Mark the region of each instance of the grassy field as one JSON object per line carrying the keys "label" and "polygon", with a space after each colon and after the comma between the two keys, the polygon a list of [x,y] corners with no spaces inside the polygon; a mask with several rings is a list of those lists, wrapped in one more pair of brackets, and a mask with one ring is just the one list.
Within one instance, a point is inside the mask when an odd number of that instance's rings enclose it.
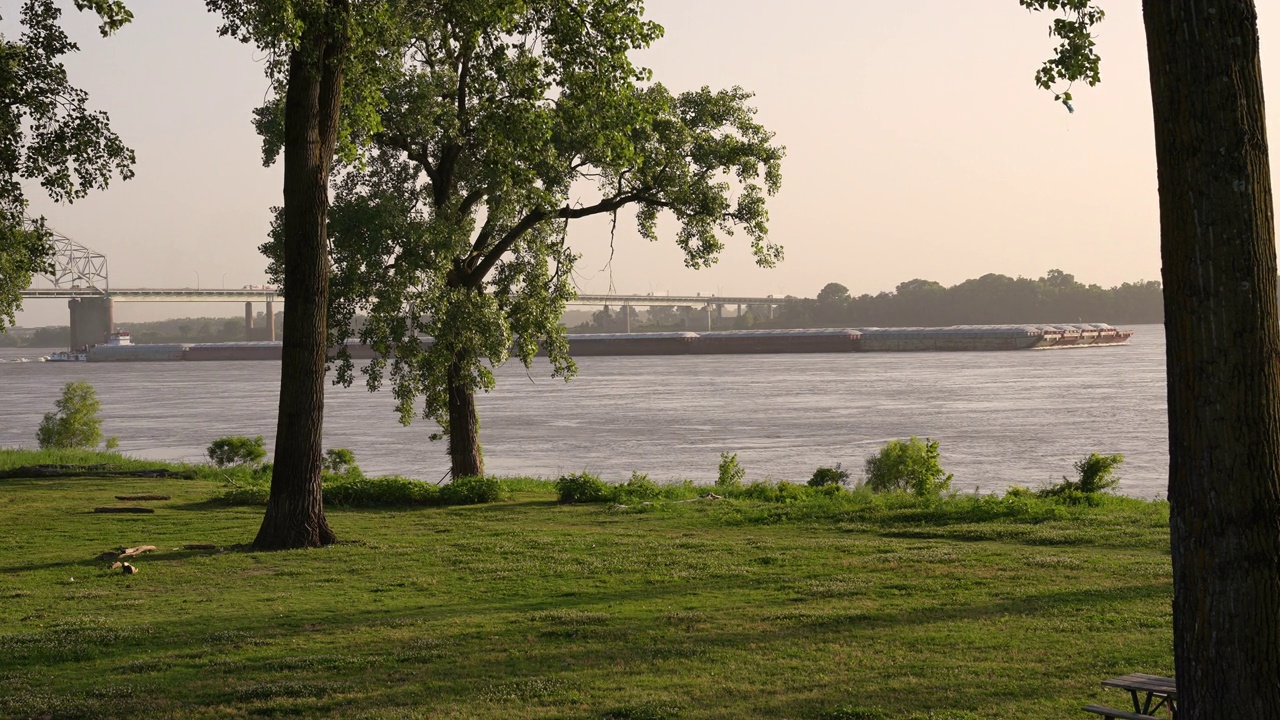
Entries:
{"label": "grassy field", "polygon": [[[83,717],[604,718],[809,718],[816,719],[1085,717],[1078,707],[1092,701],[1123,708],[1126,697],[1098,685],[1102,678],[1134,671],[1168,674],[1172,671],[1167,505],[1112,497],[1095,506],[1063,506],[1032,498],[875,499],[820,498],[781,503],[740,500],[669,502],[621,510],[602,504],[562,506],[546,483],[512,481],[507,501],[470,507],[329,511],[341,544],[311,551],[260,553],[234,548],[253,539],[262,509],[210,503],[221,486],[211,479],[110,479],[0,480],[0,717]],[[90,512],[126,493],[168,493],[153,515],[104,515]],[[126,577],[95,558],[104,551],[143,543],[160,548],[133,561],[141,572]],[[193,543],[213,543],[227,551],[183,550]]]}

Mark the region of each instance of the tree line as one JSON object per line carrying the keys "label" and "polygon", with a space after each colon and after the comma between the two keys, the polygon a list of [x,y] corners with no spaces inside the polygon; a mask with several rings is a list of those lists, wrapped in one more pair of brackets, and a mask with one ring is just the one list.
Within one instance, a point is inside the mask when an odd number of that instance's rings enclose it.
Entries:
{"label": "tree line", "polygon": [[1114,324],[1150,324],[1163,322],[1163,295],[1160,281],[1129,282],[1110,288],[1078,282],[1073,275],[1054,269],[1037,279],[988,274],[948,287],[934,281],[915,279],[898,284],[894,291],[853,296],[844,285],[829,282],[814,298],[790,302],[782,308],[776,327],[894,327],[986,324],[1103,322]]}

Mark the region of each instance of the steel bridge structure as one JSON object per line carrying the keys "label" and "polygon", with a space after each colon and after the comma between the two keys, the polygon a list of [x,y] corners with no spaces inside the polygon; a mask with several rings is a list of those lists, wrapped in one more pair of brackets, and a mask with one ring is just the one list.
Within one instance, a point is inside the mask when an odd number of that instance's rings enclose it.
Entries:
{"label": "steel bridge structure", "polygon": [[[47,228],[54,251],[53,272],[40,274],[52,287],[31,287],[21,292],[23,300],[67,300],[71,316],[71,345],[73,349],[101,342],[114,330],[114,303],[119,302],[245,302],[246,339],[274,339],[274,305],[284,301],[283,292],[276,286],[248,286],[238,289],[166,288],[112,288],[109,282],[107,257],[57,232]],[[708,330],[712,325],[713,313],[718,316],[725,306],[737,306],[740,315],[743,307],[766,308],[770,317],[779,306],[794,302],[796,298],[754,297],[750,296],[615,294],[581,294],[569,301],[568,305],[622,308],[627,333],[631,331],[631,307],[680,307],[706,312]],[[265,332],[254,333],[254,302],[265,303],[266,310]]]}

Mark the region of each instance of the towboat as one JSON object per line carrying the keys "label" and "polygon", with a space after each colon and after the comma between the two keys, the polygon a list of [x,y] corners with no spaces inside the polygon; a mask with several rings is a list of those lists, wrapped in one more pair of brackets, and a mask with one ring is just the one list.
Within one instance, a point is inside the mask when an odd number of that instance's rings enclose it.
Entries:
{"label": "towboat", "polygon": [[88,357],[86,352],[81,352],[59,351],[52,354],[43,359],[47,362],[86,362]]}

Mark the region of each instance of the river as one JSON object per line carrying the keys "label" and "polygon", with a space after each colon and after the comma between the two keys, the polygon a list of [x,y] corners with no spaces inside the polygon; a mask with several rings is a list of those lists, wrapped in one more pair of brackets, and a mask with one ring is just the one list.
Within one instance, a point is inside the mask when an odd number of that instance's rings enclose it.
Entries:
{"label": "river", "polygon": [[[618,482],[637,469],[657,480],[714,481],[720,451],[737,452],[748,479],[806,481],[816,467],[840,462],[859,478],[866,456],[888,439],[916,435],[939,440],[943,466],[954,475],[954,490],[992,492],[1015,484],[1035,488],[1073,474],[1072,462],[1093,452],[1124,454],[1119,491],[1147,498],[1165,495],[1168,470],[1163,328],[1141,325],[1129,345],[1100,348],[1002,352],[626,357],[580,358],[578,376],[568,383],[551,378],[544,364],[527,373],[515,362],[498,369],[498,389],[480,398],[481,434],[489,473],[550,477],[586,469]],[[119,437],[121,451],[149,458],[200,461],[209,442],[226,434],[274,436],[279,362],[68,363],[0,362],[0,446],[35,446],[35,429],[68,380],[85,380],[94,385],[102,402],[103,432]],[[396,474],[436,481],[448,468],[445,444],[427,440],[433,425],[421,419],[408,428],[399,425],[390,392],[371,394],[361,386],[328,389],[325,428],[325,447],[349,447],[367,473]],[[37,357],[49,351],[0,348],[0,360]]]}

